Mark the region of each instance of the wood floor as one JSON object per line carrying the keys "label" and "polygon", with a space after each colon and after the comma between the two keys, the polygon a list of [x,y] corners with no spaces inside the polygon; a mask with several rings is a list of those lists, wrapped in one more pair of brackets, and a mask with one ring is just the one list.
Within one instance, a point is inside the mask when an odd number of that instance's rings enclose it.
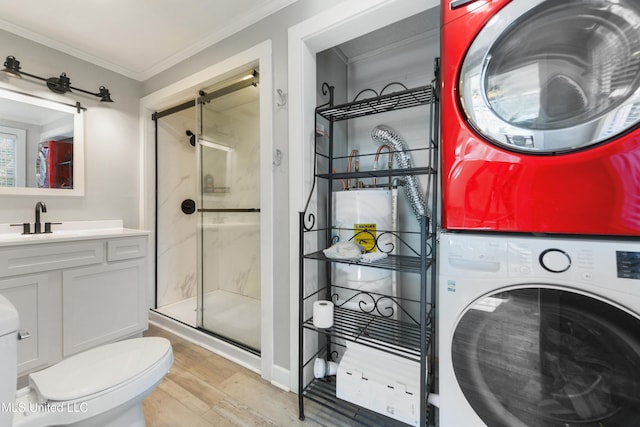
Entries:
{"label": "wood floor", "polygon": [[288,426],[331,427],[352,425],[349,421],[324,408],[305,400],[305,412],[306,418],[304,422],[298,420],[298,402],[296,394],[276,388],[256,374],[207,350],[178,337],[160,328],[151,325],[144,336],[161,336],[171,340],[174,356],[174,363],[169,373],[160,384],[143,402],[143,409],[148,427],[193,427],[210,426],[221,427],[234,426],[259,427]]}

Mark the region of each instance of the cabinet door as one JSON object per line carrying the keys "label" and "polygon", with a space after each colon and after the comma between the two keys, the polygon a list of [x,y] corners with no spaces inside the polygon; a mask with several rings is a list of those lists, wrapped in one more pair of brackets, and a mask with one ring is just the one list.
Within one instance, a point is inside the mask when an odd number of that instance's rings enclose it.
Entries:
{"label": "cabinet door", "polygon": [[18,376],[53,362],[56,355],[59,351],[59,347],[55,348],[54,332],[55,312],[47,274],[40,274],[0,280],[0,293],[8,299],[17,309],[19,316],[19,333],[18,352]]}
{"label": "cabinet door", "polygon": [[146,257],[133,260],[106,264],[64,271],[62,280],[63,324],[63,353],[65,357],[78,352],[141,332],[146,329],[148,320],[145,297],[146,291]]}

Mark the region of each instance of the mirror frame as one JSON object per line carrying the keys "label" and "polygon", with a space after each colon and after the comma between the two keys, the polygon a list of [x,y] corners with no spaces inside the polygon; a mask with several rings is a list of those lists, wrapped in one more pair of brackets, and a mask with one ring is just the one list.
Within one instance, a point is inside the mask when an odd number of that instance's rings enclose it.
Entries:
{"label": "mirror frame", "polygon": [[12,90],[4,87],[0,87],[0,97],[36,106],[72,114],[74,118],[74,138],[73,157],[74,161],[73,174],[73,188],[67,189],[58,188],[20,187],[0,187],[0,195],[25,196],[84,196],[84,182],[85,178],[84,169],[85,164],[84,149],[84,108],[74,105],[52,100],[38,96]]}

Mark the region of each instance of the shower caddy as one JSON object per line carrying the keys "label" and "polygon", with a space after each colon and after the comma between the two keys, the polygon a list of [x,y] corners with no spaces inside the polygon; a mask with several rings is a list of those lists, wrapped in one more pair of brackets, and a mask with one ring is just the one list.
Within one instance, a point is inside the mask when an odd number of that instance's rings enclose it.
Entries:
{"label": "shower caddy", "polygon": [[[432,84],[385,94],[385,90],[400,83],[389,84],[379,94],[371,89],[361,91],[351,103],[334,105],[333,87],[326,83],[322,85],[322,93],[330,98],[328,102],[316,108],[316,135],[314,149],[314,180],[304,211],[299,213],[299,336],[298,362],[299,418],[305,419],[304,400],[310,400],[365,425],[408,425],[402,422],[336,397],[336,377],[315,378],[312,371],[316,357],[334,361],[347,340],[418,363],[420,370],[419,426],[433,425],[433,412],[428,402],[429,393],[434,391],[435,367],[435,326],[436,276],[435,270],[436,236],[436,225],[432,218],[437,206],[437,185],[438,97],[436,92],[438,87],[439,61],[435,59],[435,79]],[[344,308],[337,303],[336,284],[332,282],[334,263],[361,264],[357,261],[328,259],[322,251],[336,241],[333,237],[338,229],[332,222],[334,183],[371,178],[397,179],[427,174],[427,214],[420,218],[420,231],[377,230],[378,235],[388,233],[395,236],[399,248],[403,247],[411,255],[392,255],[373,263],[361,263],[365,266],[419,275],[420,301],[356,290],[358,298],[369,298],[375,309],[380,301],[393,301],[393,315],[386,316],[370,314],[376,310],[360,311]],[[419,106],[430,105],[429,120],[431,132],[426,146],[409,151],[426,153],[429,164],[404,169],[360,170],[339,173],[334,170],[336,163],[345,162],[347,156],[336,156],[334,152],[334,122]],[[312,303],[320,298],[335,302],[333,327],[328,328],[316,328],[313,323]],[[321,202],[318,196],[318,218],[308,211],[312,195],[319,185],[327,192],[326,201]],[[312,289],[305,288],[305,264],[314,266],[308,269],[313,275],[317,275],[317,285]],[[420,239],[419,248],[409,246],[405,237],[412,234]],[[328,131],[324,132],[318,126],[319,117],[328,120]],[[419,316],[413,316],[406,310],[407,306],[418,307]],[[375,92],[375,97],[358,99],[361,94]],[[307,241],[314,241],[315,250],[304,247]],[[378,251],[391,252],[386,248],[376,247]]]}

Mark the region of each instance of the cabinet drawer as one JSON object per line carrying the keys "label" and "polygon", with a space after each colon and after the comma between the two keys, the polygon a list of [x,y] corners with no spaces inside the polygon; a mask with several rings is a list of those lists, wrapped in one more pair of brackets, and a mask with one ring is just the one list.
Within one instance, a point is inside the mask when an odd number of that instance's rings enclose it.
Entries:
{"label": "cabinet drawer", "polygon": [[146,237],[141,236],[137,237],[117,239],[107,241],[107,262],[138,258],[146,256],[147,244],[146,246],[147,241]]}
{"label": "cabinet drawer", "polygon": [[104,259],[104,241],[85,241],[83,242],[52,243],[4,248],[0,252],[0,277],[5,277],[56,270],[60,269],[101,263]]}

